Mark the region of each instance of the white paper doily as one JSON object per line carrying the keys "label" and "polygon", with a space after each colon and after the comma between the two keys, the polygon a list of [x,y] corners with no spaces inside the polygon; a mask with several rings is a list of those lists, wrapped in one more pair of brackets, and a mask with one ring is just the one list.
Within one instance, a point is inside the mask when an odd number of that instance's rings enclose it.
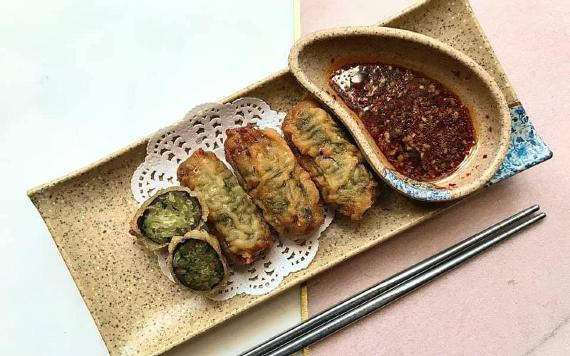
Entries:
{"label": "white paper doily", "polygon": [[[186,159],[198,148],[212,151],[231,169],[225,158],[223,144],[226,137],[225,131],[229,128],[243,126],[252,123],[262,128],[272,128],[281,133],[281,124],[286,114],[273,111],[264,101],[254,98],[242,98],[228,104],[211,103],[200,105],[189,112],[182,121],[157,132],[149,139],[145,160],[135,171],[131,180],[131,189],[134,197],[140,205],[160,189],[179,184],[176,173],[180,163]],[[287,275],[307,267],[315,256],[319,246],[318,237],[330,224],[334,216],[334,209],[325,207],[325,221],[321,227],[301,244],[277,237],[274,246],[261,258],[246,268],[232,268],[227,287],[212,298],[218,300],[228,299],[238,294],[261,295],[269,292],[278,286]],[[173,280],[166,267],[164,255],[158,255],[159,265],[169,279]]]}

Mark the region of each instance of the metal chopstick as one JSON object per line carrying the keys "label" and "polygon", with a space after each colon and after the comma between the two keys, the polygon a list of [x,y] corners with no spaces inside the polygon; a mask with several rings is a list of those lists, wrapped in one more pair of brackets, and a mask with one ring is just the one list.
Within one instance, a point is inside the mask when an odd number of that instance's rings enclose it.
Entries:
{"label": "metal chopstick", "polygon": [[402,271],[366,290],[350,298],[296,326],[244,353],[243,356],[254,356],[263,355],[293,340],[338,316],[373,298],[408,279],[451,258],[472,246],[484,240],[498,231],[522,219],[539,210],[539,205],[534,205],[508,218],[501,221],[466,239],[461,242],[446,249],[441,252],[418,263]]}
{"label": "metal chopstick", "polygon": [[545,217],[546,213],[540,213],[517,225],[512,227],[496,236],[489,239],[442,263],[437,266],[415,276],[380,295],[347,312],[307,333],[294,340],[289,343],[271,351],[267,355],[275,356],[282,355],[288,355],[305,347],[327,336],[383,307],[422,286],[466,261],[518,232],[528,226],[535,223]]}

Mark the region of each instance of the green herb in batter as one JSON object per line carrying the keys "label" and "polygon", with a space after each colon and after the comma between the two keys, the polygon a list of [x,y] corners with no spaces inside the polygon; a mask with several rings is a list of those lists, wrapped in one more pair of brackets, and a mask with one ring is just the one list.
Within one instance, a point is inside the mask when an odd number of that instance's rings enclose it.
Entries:
{"label": "green herb in batter", "polygon": [[139,221],[139,228],[146,237],[156,243],[161,244],[168,243],[173,236],[181,236],[198,226],[202,213],[200,205],[198,201],[195,197],[191,197],[188,193],[180,191],[171,191],[156,198],[152,203],[145,211]]}
{"label": "green herb in batter", "polygon": [[212,246],[206,242],[201,240],[189,239],[179,244],[174,252],[172,261],[174,274],[182,284],[194,290],[201,291],[208,291],[212,289],[220,283],[224,276],[224,268],[219,256]]}

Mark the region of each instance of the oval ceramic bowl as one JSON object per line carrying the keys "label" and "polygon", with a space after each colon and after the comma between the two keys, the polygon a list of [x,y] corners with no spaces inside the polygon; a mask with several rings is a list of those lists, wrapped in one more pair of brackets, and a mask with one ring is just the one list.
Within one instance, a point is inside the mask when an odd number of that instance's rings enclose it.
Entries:
{"label": "oval ceramic bowl", "polygon": [[[374,26],[331,29],[311,34],[298,41],[292,49],[289,58],[289,68],[300,83],[333,112],[351,133],[371,167],[387,184],[411,198],[427,201],[447,201],[462,197],[484,186],[501,165],[509,145],[511,121],[507,104],[498,86],[487,72],[469,57],[447,45],[424,35],[408,31]],[[386,159],[360,120],[333,91],[329,84],[330,72],[346,64],[375,62],[398,65],[417,71],[440,82],[456,94],[469,109],[476,132],[476,144],[457,170],[443,179],[427,182],[416,181],[397,172]]]}

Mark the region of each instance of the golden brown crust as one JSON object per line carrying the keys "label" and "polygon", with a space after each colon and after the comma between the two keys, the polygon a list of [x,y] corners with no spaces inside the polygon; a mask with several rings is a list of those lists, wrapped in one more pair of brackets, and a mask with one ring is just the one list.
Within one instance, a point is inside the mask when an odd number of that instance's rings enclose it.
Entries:
{"label": "golden brown crust", "polygon": [[296,151],[299,162],[303,168],[307,170],[318,187],[325,202],[335,206],[338,211],[354,220],[359,220],[375,201],[377,183],[365,165],[362,155],[356,146],[350,142],[347,136],[326,111],[320,108],[317,103],[312,100],[302,100],[290,110],[283,123],[282,127],[288,142]]}
{"label": "golden brown crust", "polygon": [[234,168],[239,181],[263,213],[266,222],[282,235],[296,240],[317,229],[324,222],[324,215],[322,207],[319,202],[319,192],[307,173],[297,162],[293,154],[285,141],[274,129],[258,129],[251,126],[246,127],[230,129],[226,131],[225,151],[227,160]]}
{"label": "golden brown crust", "polygon": [[230,261],[239,264],[250,264],[256,260],[263,251],[267,249],[274,243],[269,228],[265,223],[261,214],[250,198],[238,183],[236,178],[226,166],[217,158],[213,152],[208,152],[198,149],[187,160],[180,164],[178,171],[178,178],[181,184],[188,187],[201,196],[208,207],[209,213],[207,223],[219,240],[220,244]]}

